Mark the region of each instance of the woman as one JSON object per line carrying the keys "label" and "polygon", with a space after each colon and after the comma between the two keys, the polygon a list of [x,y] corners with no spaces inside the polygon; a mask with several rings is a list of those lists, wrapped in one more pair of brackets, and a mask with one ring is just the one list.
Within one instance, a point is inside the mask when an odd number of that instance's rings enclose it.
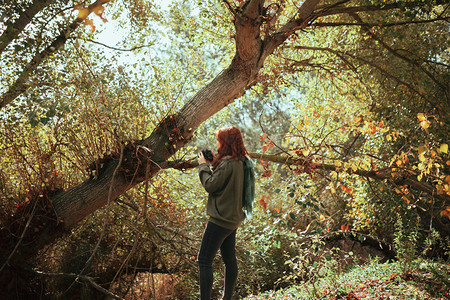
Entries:
{"label": "woman", "polygon": [[[202,300],[210,300],[213,280],[212,262],[219,248],[225,267],[224,294],[222,299],[231,299],[238,275],[238,270],[235,249],[236,230],[245,217],[243,202],[249,186],[254,188],[253,172],[251,162],[247,157],[248,153],[244,145],[241,133],[235,126],[217,131],[217,154],[212,162],[213,170],[211,171],[209,163],[201,152],[198,156],[200,182],[208,193],[207,213],[210,217],[203,235],[202,242],[197,260],[200,268],[200,291]],[[250,171],[251,177],[245,176]]]}

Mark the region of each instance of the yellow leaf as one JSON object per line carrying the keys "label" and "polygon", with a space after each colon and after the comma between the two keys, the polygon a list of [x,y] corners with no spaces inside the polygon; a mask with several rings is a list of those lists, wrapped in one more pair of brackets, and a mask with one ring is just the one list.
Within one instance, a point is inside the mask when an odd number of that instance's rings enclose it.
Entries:
{"label": "yellow leaf", "polygon": [[448,144],[442,144],[440,147],[440,151],[447,154],[448,152]]}
{"label": "yellow leaf", "polygon": [[339,167],[343,165],[342,164],[341,161],[335,161],[334,163],[335,167]]}
{"label": "yellow leaf", "polygon": [[421,162],[425,161],[426,158],[425,157],[423,153],[422,153],[419,155],[419,159]]}
{"label": "yellow leaf", "polygon": [[87,18],[87,17],[89,14],[90,13],[88,8],[79,8],[78,10],[78,14],[77,18],[82,20]]}
{"label": "yellow leaf", "polygon": [[354,116],[353,119],[354,122],[357,123],[361,122],[362,118],[359,116]]}
{"label": "yellow leaf", "polygon": [[95,8],[94,9],[93,11],[96,15],[101,16],[101,15],[104,11],[105,8],[101,5]]}
{"label": "yellow leaf", "polygon": [[425,145],[421,145],[423,146],[419,146],[418,149],[418,153],[420,154],[424,153],[427,149]]}
{"label": "yellow leaf", "polygon": [[352,167],[353,172],[356,172],[358,169],[356,165],[352,164],[351,169]]}
{"label": "yellow leaf", "polygon": [[429,127],[430,123],[430,121],[426,120],[423,121],[419,124],[423,127],[421,128],[427,129]]}
{"label": "yellow leaf", "polygon": [[405,196],[403,196],[402,199],[407,202],[408,205],[410,202],[410,200]]}
{"label": "yellow leaf", "polygon": [[417,119],[418,118],[420,122],[425,121],[427,119],[425,115],[422,113],[418,113],[417,115]]}
{"label": "yellow leaf", "polygon": [[450,175],[447,175],[445,179],[446,182],[450,184]]}

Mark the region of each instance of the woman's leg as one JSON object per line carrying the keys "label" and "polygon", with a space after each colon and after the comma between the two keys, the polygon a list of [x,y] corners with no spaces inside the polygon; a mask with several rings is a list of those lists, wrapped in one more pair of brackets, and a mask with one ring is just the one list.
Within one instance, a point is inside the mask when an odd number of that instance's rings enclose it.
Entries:
{"label": "woman's leg", "polygon": [[204,232],[200,249],[197,260],[199,265],[200,275],[200,292],[202,300],[209,300],[211,294],[213,279],[213,275],[212,264],[215,256],[224,241],[233,231],[222,227],[210,222],[208,222]]}
{"label": "woman's leg", "polygon": [[224,291],[224,295],[223,299],[228,300],[232,299],[233,292],[237,281],[238,273],[238,269],[236,256],[235,252],[236,230],[234,230],[224,241],[221,246],[221,253],[225,266],[225,274]]}

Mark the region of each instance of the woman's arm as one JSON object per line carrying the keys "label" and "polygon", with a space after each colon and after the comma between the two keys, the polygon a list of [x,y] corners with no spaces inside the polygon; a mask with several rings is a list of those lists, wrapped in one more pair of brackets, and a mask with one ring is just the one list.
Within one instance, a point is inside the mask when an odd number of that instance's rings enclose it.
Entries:
{"label": "woman's arm", "polygon": [[222,189],[225,185],[232,171],[232,166],[226,161],[221,161],[214,170],[213,172],[210,170],[209,165],[204,163],[199,166],[199,175],[202,185],[208,193],[213,193],[218,191]]}

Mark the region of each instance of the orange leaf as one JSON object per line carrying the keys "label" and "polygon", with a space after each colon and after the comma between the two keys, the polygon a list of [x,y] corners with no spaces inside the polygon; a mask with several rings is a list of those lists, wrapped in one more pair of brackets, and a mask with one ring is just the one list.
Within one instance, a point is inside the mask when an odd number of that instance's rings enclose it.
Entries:
{"label": "orange leaf", "polygon": [[261,141],[267,138],[267,134],[265,133],[263,133],[260,137],[260,139]]}
{"label": "orange leaf", "polygon": [[91,27],[91,31],[94,32],[95,32],[95,27],[93,23],[93,20],[87,19],[82,22],[86,25]]}
{"label": "orange leaf", "polygon": [[77,18],[81,20],[86,19],[89,14],[89,9],[85,7],[76,8],[78,9],[78,14]]}
{"label": "orange leaf", "polygon": [[261,196],[263,197],[259,200],[260,205],[262,206],[263,210],[266,210],[267,208],[267,202],[265,200],[265,196]]}

